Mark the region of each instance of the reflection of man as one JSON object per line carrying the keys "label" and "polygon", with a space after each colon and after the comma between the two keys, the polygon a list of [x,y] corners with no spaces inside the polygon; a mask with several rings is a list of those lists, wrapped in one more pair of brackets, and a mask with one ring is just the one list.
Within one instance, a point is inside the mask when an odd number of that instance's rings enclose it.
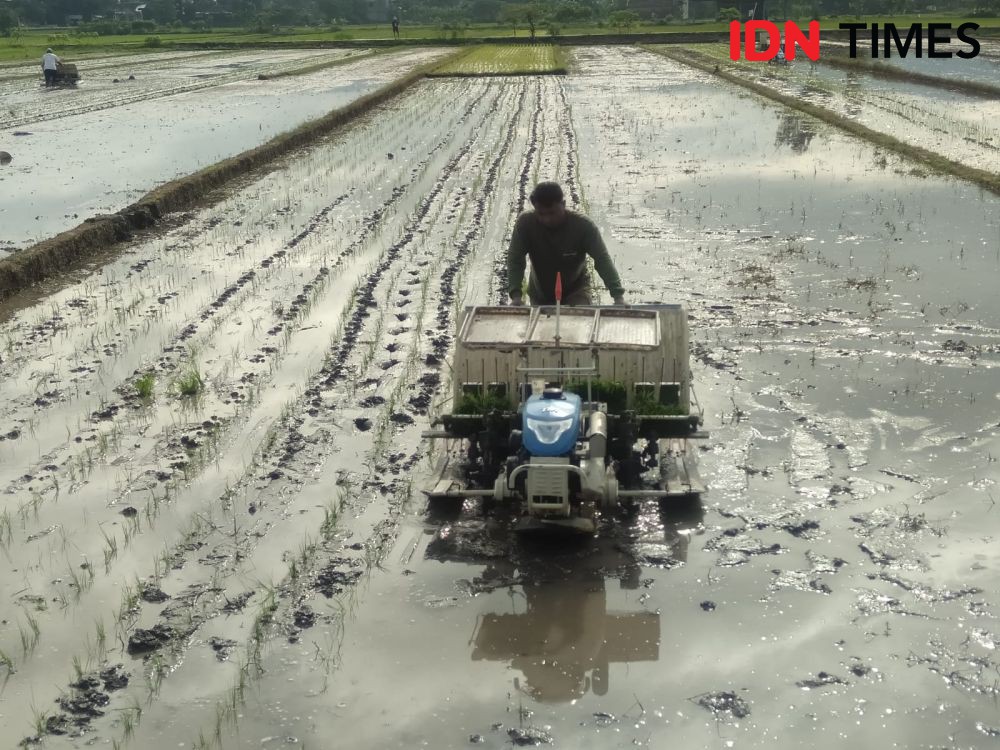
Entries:
{"label": "reflection of man", "polygon": [[52,49],[48,48],[42,58],[42,65],[45,82],[46,87],[54,86],[56,82],[56,78],[58,67],[62,61],[54,54]]}
{"label": "reflection of man", "polygon": [[524,583],[523,588],[528,610],[522,614],[483,614],[476,635],[472,660],[485,659],[507,661],[524,676],[526,693],[541,702],[576,700],[591,690],[597,695],[607,694],[609,663],[657,660],[659,650],[659,615],[645,612],[627,613],[608,613],[603,576],[596,574],[583,580],[560,580],[542,583]]}
{"label": "reflection of man", "polygon": [[554,305],[557,274],[561,275],[563,293],[562,302],[569,305],[586,305],[591,303],[586,257],[593,258],[596,269],[617,304],[624,304],[624,291],[618,274],[597,228],[592,221],[582,215],[567,209],[561,187],[555,182],[541,182],[529,196],[534,210],[523,213],[515,224],[508,252],[508,287],[512,305],[523,305],[522,287],[527,257],[531,259],[532,268],[527,288],[532,305]]}

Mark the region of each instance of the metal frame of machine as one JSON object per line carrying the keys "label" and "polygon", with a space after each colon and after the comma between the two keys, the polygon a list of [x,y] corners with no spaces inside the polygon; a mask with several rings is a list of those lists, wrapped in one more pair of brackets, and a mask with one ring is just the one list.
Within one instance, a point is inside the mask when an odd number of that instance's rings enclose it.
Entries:
{"label": "metal frame of machine", "polygon": [[[467,307],[460,321],[452,372],[454,406],[473,393],[491,407],[478,414],[448,413],[433,422],[445,429],[426,432],[425,437],[448,441],[436,485],[426,493],[433,499],[477,497],[523,501],[527,517],[537,521],[567,523],[582,529],[593,528],[593,509],[610,510],[626,499],[697,496],[704,491],[687,441],[708,436],[700,430],[701,414],[692,408],[686,310],[680,305],[620,307]],[[611,408],[592,389],[596,383],[622,383],[625,401]],[[651,488],[644,477],[654,467],[660,468],[660,479]],[[642,408],[673,413],[641,414]],[[573,384],[572,392],[563,393],[560,386]]]}

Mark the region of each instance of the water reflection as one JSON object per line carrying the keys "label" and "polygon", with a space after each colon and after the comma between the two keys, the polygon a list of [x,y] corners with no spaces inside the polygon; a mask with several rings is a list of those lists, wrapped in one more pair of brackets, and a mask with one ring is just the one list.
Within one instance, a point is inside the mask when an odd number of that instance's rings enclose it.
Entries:
{"label": "water reflection", "polygon": [[511,597],[512,612],[480,615],[475,633],[472,660],[506,661],[524,677],[516,685],[538,702],[564,702],[579,698],[591,690],[598,696],[608,693],[609,664],[657,660],[659,655],[660,619],[658,614],[647,612],[608,612],[604,578],[595,570],[577,578],[539,583],[527,582],[522,585],[523,602],[517,597]]}
{"label": "water reflection", "polygon": [[517,672],[515,688],[539,702],[554,703],[576,700],[591,692],[602,697],[610,690],[610,665],[659,660],[660,616],[637,605],[633,607],[608,607],[615,600],[614,589],[639,590],[643,564],[666,568],[681,564],[686,558],[691,531],[699,527],[705,515],[700,502],[672,506],[649,504],[621,516],[597,538],[551,536],[519,537],[512,533],[510,520],[494,515],[447,519],[426,551],[432,559],[484,564],[477,577],[465,583],[474,594],[507,592],[503,605],[478,615],[471,643],[471,660],[504,662]]}
{"label": "water reflection", "polygon": [[805,153],[811,141],[815,135],[815,129],[811,122],[800,116],[790,113],[781,115],[778,125],[775,142],[775,146],[787,145],[795,153],[800,154]]}

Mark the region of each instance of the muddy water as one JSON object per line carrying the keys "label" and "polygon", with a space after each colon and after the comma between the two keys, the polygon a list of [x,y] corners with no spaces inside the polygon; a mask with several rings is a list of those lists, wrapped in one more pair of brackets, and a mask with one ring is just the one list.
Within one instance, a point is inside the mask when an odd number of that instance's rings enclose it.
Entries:
{"label": "muddy water", "polygon": [[[980,747],[994,729],[996,572],[991,489],[997,480],[996,300],[992,292],[1000,269],[996,199],[954,181],[910,176],[913,164],[877,160],[872,148],[644,53],[616,50],[578,53],[579,74],[564,85],[577,144],[580,198],[601,224],[636,300],[682,300],[691,306],[698,389],[713,436],[705,446],[701,470],[713,488],[702,507],[641,507],[607,525],[589,545],[514,543],[501,516],[483,517],[473,504],[450,513],[403,513],[392,547],[350,593],[310,599],[312,609],[336,624],[331,629],[293,634],[294,643],[275,643],[264,663],[265,674],[224,744],[321,744],[330,738],[360,746],[497,747],[550,742],[571,747],[840,745],[844,743]],[[535,152],[552,161],[565,141],[557,137]],[[548,90],[544,112],[558,111],[562,97]]]}
{"label": "muddy water", "polygon": [[224,83],[255,78],[261,74],[270,75],[328,61],[333,61],[361,54],[366,51],[325,51],[301,50],[292,52],[224,52],[166,53],[162,56],[127,56],[89,61],[80,65],[81,83],[75,88],[46,89],[41,85],[37,66],[31,69],[29,77],[22,68],[0,79],[0,93],[3,97],[4,110],[0,115],[0,128],[30,130],[27,126],[36,122],[50,122],[59,118],[219,85]]}
{"label": "muddy water", "polygon": [[728,59],[728,51],[720,45],[696,45],[693,49],[704,55],[708,55],[730,70],[782,93],[799,98],[909,143],[941,154],[955,161],[977,168],[1000,173],[1000,129],[996,126],[1000,113],[1000,101],[947,89],[946,85],[934,86],[886,80],[863,72],[842,70],[804,60],[786,66],[746,63],[733,64]]}
{"label": "muddy water", "polygon": [[[859,55],[864,61],[894,66],[910,72],[915,72],[937,76],[944,79],[969,80],[996,86],[1000,77],[1000,43],[992,39],[979,38],[980,52],[975,58],[963,59],[956,56],[944,58],[915,57],[912,53],[904,58],[896,56],[874,60],[870,57],[870,46],[859,45]],[[970,49],[966,44],[958,45],[942,45],[941,50],[954,53],[960,51],[966,52]],[[834,43],[830,45],[845,48],[846,44]]]}
{"label": "muddy water", "polygon": [[[612,49],[580,51],[573,78],[427,82],[362,127],[312,150],[164,237],[136,244],[133,256],[4,324],[3,423],[20,434],[0,444],[5,504],[12,518],[2,596],[18,606],[0,637],[17,670],[4,685],[4,735],[34,733],[26,715],[83,737],[46,737],[53,748],[129,738],[135,747],[224,746],[496,747],[545,743],[576,747],[871,745],[979,747],[995,733],[995,491],[1000,409],[995,367],[1000,231],[996,199],[953,180],[913,176],[914,166],[649,53]],[[514,540],[505,515],[475,506],[427,509],[418,494],[432,459],[419,439],[437,385],[447,394],[446,357],[458,304],[498,299],[496,264],[506,234],[535,176],[555,176],[600,225],[634,301],[684,301],[691,310],[697,389],[710,431],[700,463],[712,490],[701,505],[642,505],[605,522],[594,541]],[[122,662],[129,686],[88,688],[73,672],[74,654],[85,672]],[[196,362],[207,385],[199,399],[185,399],[170,388]],[[140,372],[157,373],[153,402],[144,405],[132,386]],[[71,574],[82,559],[95,567],[94,580],[75,588]],[[124,653],[146,629],[149,654]],[[107,645],[97,649],[97,619],[106,623]],[[60,690],[81,702],[57,705]],[[359,149],[385,158],[357,161]],[[137,508],[136,527],[120,511]]]}
{"label": "muddy water", "polygon": [[[74,226],[93,214],[117,211],[157,185],[243,151],[379,88],[402,72],[443,53],[434,49],[401,52],[346,64],[305,75],[262,81],[255,80],[259,72],[273,73],[337,57],[330,55],[276,53],[274,61],[267,52],[240,56],[176,61],[166,66],[174,84],[160,81],[156,61],[147,63],[139,87],[152,78],[163,90],[149,90],[119,104],[112,94],[128,84],[94,83],[92,88],[105,90],[43,92],[45,96],[74,97],[80,94],[94,98],[79,114],[31,123],[24,131],[31,135],[9,138],[9,145],[1,147],[11,153],[14,161],[0,170],[0,222],[3,226],[0,252],[14,250]],[[208,71],[209,78],[202,80],[198,71]],[[182,93],[166,94],[176,88]]]}

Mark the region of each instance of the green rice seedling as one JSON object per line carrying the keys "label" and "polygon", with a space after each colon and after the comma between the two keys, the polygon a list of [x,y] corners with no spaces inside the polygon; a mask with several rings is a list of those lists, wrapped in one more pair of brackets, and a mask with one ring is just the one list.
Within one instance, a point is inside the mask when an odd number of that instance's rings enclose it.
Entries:
{"label": "green rice seedling", "polygon": [[136,391],[140,398],[147,401],[151,399],[153,395],[155,386],[155,378],[151,373],[143,376],[137,379],[134,384]]}
{"label": "green rice seedling", "polygon": [[175,382],[178,391],[184,396],[194,396],[201,392],[204,387],[204,381],[196,364],[192,363],[189,367]]}
{"label": "green rice seedling", "polygon": [[74,655],[72,658],[72,664],[76,681],[79,682],[81,681],[85,672],[81,661],[79,655]]}

